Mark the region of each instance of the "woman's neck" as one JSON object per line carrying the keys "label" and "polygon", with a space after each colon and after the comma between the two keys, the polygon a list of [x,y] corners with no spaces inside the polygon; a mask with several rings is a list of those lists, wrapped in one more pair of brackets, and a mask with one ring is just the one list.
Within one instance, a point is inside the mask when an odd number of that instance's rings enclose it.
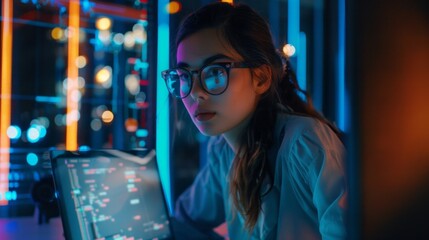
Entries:
{"label": "woman's neck", "polygon": [[237,153],[239,149],[241,143],[242,137],[242,135],[245,129],[248,125],[250,121],[251,117],[251,115],[249,116],[239,124],[228,132],[223,133],[223,136],[230,147],[233,149],[234,153]]}

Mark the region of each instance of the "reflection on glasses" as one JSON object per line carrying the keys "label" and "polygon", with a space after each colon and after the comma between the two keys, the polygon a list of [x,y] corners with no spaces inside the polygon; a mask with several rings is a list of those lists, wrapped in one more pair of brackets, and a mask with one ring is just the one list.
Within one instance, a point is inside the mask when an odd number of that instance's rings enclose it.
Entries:
{"label": "reflection on glasses", "polygon": [[199,70],[190,71],[184,68],[174,68],[162,71],[161,74],[166,83],[167,87],[169,91],[174,97],[179,98],[183,98],[187,97],[190,93],[193,85],[193,75],[198,74],[200,84],[203,90],[212,95],[219,95],[223,93],[227,89],[229,82],[229,72],[231,68],[246,68],[250,67],[249,64],[242,62],[220,62],[218,63],[213,63],[206,65]]}

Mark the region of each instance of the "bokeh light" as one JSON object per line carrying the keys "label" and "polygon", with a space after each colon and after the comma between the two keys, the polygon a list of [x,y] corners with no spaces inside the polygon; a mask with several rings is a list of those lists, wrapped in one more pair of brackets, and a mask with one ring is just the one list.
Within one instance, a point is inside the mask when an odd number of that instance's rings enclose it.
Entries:
{"label": "bokeh light", "polygon": [[65,125],[64,118],[65,117],[61,114],[57,114],[54,119],[54,121],[57,126],[61,126]]}
{"label": "bokeh light", "polygon": [[135,42],[141,44],[145,43],[147,40],[147,34],[142,24],[140,23],[138,23],[134,25],[132,31],[134,38]]}
{"label": "bokeh light", "polygon": [[124,35],[121,33],[116,33],[113,38],[113,43],[117,45],[122,45],[124,42]]}
{"label": "bokeh light", "polygon": [[95,131],[99,131],[102,127],[102,122],[98,119],[93,119],[90,124],[92,130]]}
{"label": "bokeh light", "polygon": [[181,7],[181,3],[177,1],[171,1],[171,2],[167,4],[166,9],[166,11],[170,14],[174,14],[180,11],[182,6]]}
{"label": "bokeh light", "polygon": [[86,145],[83,145],[79,147],[78,150],[81,151],[89,151],[91,148],[90,147]]}
{"label": "bokeh light", "polygon": [[26,160],[29,165],[33,166],[37,165],[39,159],[37,155],[34,153],[28,153],[26,157]]}
{"label": "bokeh light", "polygon": [[51,35],[52,39],[59,41],[60,40],[63,38],[64,38],[64,33],[63,29],[59,28],[60,27],[56,27],[51,30]]}
{"label": "bokeh light", "polygon": [[96,71],[95,79],[97,83],[102,85],[105,88],[110,88],[112,83],[112,68],[109,66],[106,66],[99,68],[97,72]]}
{"label": "bokeh light", "polygon": [[7,136],[11,139],[19,139],[21,136],[21,128],[18,126],[12,125],[8,127],[7,132]]}
{"label": "bokeh light", "polygon": [[28,142],[33,143],[34,143],[38,142],[41,136],[40,137],[40,132],[36,125],[33,125],[27,130],[26,135]]}
{"label": "bokeh light", "polygon": [[124,40],[124,47],[127,49],[131,49],[133,48],[135,44],[135,40],[133,32],[129,31],[125,33]]}
{"label": "bokeh light", "polygon": [[107,110],[103,112],[101,116],[102,121],[106,124],[108,124],[112,122],[114,118],[114,116],[113,112],[109,111],[111,110]]}
{"label": "bokeh light", "polygon": [[105,17],[101,17],[96,20],[96,24],[95,24],[97,29],[102,30],[107,30],[111,28],[112,22],[109,18]]}
{"label": "bokeh light", "polygon": [[79,76],[78,79],[78,85],[79,89],[81,89],[85,87],[86,83],[85,79],[83,77]]}
{"label": "bokeh light", "polygon": [[77,57],[75,62],[77,67],[80,68],[82,68],[86,66],[87,62],[87,60],[85,56],[79,56]]}
{"label": "bokeh light", "polygon": [[98,31],[97,38],[106,46],[110,44],[111,40],[111,32],[108,30],[100,30],[102,31]]}
{"label": "bokeh light", "polygon": [[295,47],[293,45],[289,44],[285,44],[282,50],[283,50],[283,53],[288,57],[290,57],[294,55],[296,51]]}
{"label": "bokeh light", "polygon": [[96,107],[94,113],[93,111],[93,115],[94,119],[96,117],[100,117],[100,119],[104,111],[106,111],[108,109],[106,105],[98,105],[100,106]]}
{"label": "bokeh light", "polygon": [[136,132],[138,128],[138,121],[136,119],[132,118],[127,118],[129,119],[126,119],[125,123],[125,127],[128,132]]}
{"label": "bokeh light", "polygon": [[148,130],[146,129],[140,129],[136,131],[136,136],[139,137],[147,137],[148,135]]}
{"label": "bokeh light", "polygon": [[38,118],[37,119],[39,124],[45,127],[46,128],[48,128],[50,124],[50,120],[46,117],[40,117]]}
{"label": "bokeh light", "polygon": [[133,74],[128,74],[125,78],[125,85],[130,94],[135,95],[137,95],[140,91],[140,80],[138,76],[139,75]]}

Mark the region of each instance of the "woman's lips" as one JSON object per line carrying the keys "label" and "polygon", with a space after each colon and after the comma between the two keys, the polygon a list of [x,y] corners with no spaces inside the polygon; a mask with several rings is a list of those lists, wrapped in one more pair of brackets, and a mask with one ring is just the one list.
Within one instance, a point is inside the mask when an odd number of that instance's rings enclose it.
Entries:
{"label": "woman's lips", "polygon": [[199,121],[204,122],[202,121],[207,121],[211,119],[215,116],[215,113],[213,112],[201,112],[203,113],[199,113],[195,115],[195,118]]}

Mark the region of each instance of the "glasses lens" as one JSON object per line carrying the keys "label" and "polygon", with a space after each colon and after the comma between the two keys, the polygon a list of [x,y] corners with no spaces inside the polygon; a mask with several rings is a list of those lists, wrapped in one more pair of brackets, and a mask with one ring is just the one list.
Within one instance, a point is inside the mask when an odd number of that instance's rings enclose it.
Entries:
{"label": "glasses lens", "polygon": [[217,65],[210,65],[203,69],[201,73],[201,78],[203,86],[207,91],[208,92],[215,95],[220,94],[224,92],[227,86],[228,81],[228,76],[225,68],[221,66]]}
{"label": "glasses lens", "polygon": [[170,93],[177,97],[181,98],[186,96],[189,94],[191,86],[191,77],[188,71],[181,69],[171,69],[173,70],[169,70],[165,77],[167,84]]}

